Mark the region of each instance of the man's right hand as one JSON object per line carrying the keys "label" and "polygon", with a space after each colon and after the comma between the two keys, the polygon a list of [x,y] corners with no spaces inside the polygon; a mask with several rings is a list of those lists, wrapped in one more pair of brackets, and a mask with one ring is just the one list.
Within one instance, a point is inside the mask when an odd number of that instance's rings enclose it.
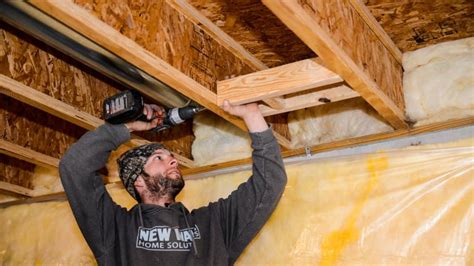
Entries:
{"label": "man's right hand", "polygon": [[145,104],[144,107],[143,114],[146,115],[147,120],[152,120],[148,122],[136,120],[138,121],[135,121],[126,123],[125,126],[131,131],[129,132],[138,131],[146,131],[152,129],[156,127],[162,123],[165,117],[165,110],[163,107],[153,104]]}

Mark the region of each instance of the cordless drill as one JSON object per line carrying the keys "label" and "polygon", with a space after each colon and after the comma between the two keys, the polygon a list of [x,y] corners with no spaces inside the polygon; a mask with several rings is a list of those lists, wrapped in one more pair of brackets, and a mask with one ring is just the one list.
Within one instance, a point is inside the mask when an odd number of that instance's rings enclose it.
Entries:
{"label": "cordless drill", "polygon": [[[104,119],[111,124],[119,124],[137,120],[148,121],[146,117],[143,113],[144,104],[143,97],[137,92],[133,90],[128,90],[105,99],[103,106]],[[188,119],[192,118],[196,113],[202,110],[202,108],[193,106],[186,106],[181,108],[171,108],[166,110],[163,122],[159,125],[151,130],[156,131],[160,131],[181,123]]]}

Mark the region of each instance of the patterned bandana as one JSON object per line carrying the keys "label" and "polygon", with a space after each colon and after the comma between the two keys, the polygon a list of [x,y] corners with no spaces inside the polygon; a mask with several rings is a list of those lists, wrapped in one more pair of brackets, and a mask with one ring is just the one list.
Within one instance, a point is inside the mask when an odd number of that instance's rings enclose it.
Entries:
{"label": "patterned bandana", "polygon": [[131,196],[141,203],[140,197],[135,189],[134,184],[135,180],[142,174],[144,166],[148,158],[158,149],[166,149],[165,146],[159,143],[150,143],[133,148],[122,154],[117,160],[119,167],[119,175],[125,187]]}

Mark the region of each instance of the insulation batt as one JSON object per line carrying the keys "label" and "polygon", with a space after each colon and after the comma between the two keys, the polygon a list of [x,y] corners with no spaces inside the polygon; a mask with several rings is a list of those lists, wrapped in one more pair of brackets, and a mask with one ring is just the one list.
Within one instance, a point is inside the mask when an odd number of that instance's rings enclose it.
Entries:
{"label": "insulation batt", "polygon": [[223,121],[224,120],[209,112],[197,114],[193,121],[193,130],[195,139],[192,145],[192,153],[195,164],[199,166],[212,164],[251,157],[251,149],[250,145],[251,141],[247,133],[243,131],[231,124]]}
{"label": "insulation batt", "polygon": [[[307,162],[287,166],[288,183],[281,201],[267,223],[237,261],[236,265],[474,265],[474,170],[472,166],[474,137],[466,140],[429,146],[421,146]],[[94,265],[95,261],[76,224],[67,201],[14,206],[0,210],[0,265]],[[198,180],[186,180],[186,186],[178,199],[191,209],[206,205],[210,202],[226,196],[248,177],[250,172],[246,171]],[[108,185],[107,188],[114,200],[129,209],[135,203],[125,190],[117,185]]]}
{"label": "insulation batt", "polygon": [[344,139],[373,134],[378,133],[392,131],[393,129],[386,123],[382,119],[363,99],[359,98],[357,99],[347,100],[310,108],[298,110],[289,114],[288,119],[288,124],[291,136],[291,141],[293,148],[315,145],[334,141]]}
{"label": "insulation batt", "polygon": [[403,55],[403,64],[405,71],[403,80],[404,94],[406,106],[406,113],[408,118],[413,121],[417,121],[416,126],[458,118],[462,118],[474,115],[474,37],[464,39],[442,43],[417,50],[412,52],[408,52]]}

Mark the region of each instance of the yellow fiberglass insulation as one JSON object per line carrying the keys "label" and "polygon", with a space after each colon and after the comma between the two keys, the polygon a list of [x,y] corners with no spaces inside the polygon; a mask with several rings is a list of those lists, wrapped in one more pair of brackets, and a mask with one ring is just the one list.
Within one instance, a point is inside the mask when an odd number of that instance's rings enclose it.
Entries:
{"label": "yellow fiberglass insulation", "polygon": [[[390,151],[320,160],[286,166],[289,180],[283,196],[275,212],[262,230],[238,260],[237,265],[467,265],[474,265],[474,207],[473,138],[462,141],[428,146],[420,146]],[[94,264],[94,260],[77,226],[66,202],[51,202],[8,207],[0,210],[0,261],[5,265],[63,265]],[[188,180],[185,188],[179,199],[192,209],[227,195],[249,176],[249,171],[197,180]],[[125,207],[133,206],[133,201],[123,189],[116,185],[107,187],[115,200]]]}

